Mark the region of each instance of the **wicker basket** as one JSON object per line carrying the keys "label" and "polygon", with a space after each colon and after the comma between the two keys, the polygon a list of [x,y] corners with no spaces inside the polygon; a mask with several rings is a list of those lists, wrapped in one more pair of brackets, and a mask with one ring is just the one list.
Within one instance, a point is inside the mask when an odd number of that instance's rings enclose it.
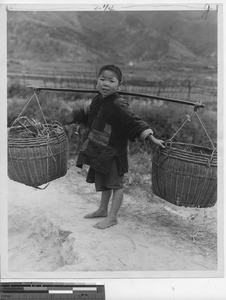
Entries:
{"label": "wicker basket", "polygon": [[[67,173],[67,166],[69,151],[69,146],[68,139],[63,129],[58,126],[57,131],[52,131],[48,136],[44,135],[38,135],[34,131],[34,136],[26,132],[23,126],[16,126],[11,128],[8,134],[8,175],[10,179],[36,188],[41,185],[63,176]],[[53,128],[53,125],[47,125],[47,127]],[[28,125],[26,128],[29,129]]]}
{"label": "wicker basket", "polygon": [[153,193],[169,202],[179,206],[190,207],[198,207],[202,208],[214,206],[217,200],[217,154],[216,149],[211,149],[198,146],[181,143],[170,142],[165,144],[167,145],[165,149],[156,148],[153,155],[152,170],[152,185]]}

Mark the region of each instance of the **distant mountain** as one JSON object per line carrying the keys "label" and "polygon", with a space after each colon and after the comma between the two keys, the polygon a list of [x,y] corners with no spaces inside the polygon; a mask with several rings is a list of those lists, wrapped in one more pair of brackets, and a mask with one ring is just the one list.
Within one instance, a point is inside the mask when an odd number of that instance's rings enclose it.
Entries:
{"label": "distant mountain", "polygon": [[158,11],[149,16],[148,12],[143,12],[135,14],[137,18],[142,21],[145,26],[149,28],[153,28],[159,32],[170,37],[180,43],[194,54],[200,57],[204,56],[209,57],[216,54],[217,48],[217,15],[216,11],[210,11],[207,16],[203,15],[203,11]]}
{"label": "distant mountain", "polygon": [[79,11],[75,12],[69,11],[56,12],[52,11],[38,12],[20,12],[10,11],[8,14],[8,59],[17,60],[24,59],[38,61],[66,61],[96,63],[111,61],[126,65],[131,64],[136,64],[153,61],[157,62],[170,60],[181,61],[185,60],[193,63],[204,59],[216,61],[217,45],[217,17],[216,12],[210,10],[207,19],[203,20],[201,11],[136,11],[132,12],[116,11],[111,12]]}

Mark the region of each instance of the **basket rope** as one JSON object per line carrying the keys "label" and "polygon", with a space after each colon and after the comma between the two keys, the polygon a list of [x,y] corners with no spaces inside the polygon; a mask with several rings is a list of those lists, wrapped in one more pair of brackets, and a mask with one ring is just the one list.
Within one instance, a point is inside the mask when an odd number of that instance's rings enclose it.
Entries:
{"label": "basket rope", "polygon": [[[167,155],[164,156],[162,160],[158,161],[160,162],[156,164],[159,166],[166,160],[164,159],[168,158],[171,154],[172,150],[171,148],[174,142],[173,141],[174,137],[178,134],[185,125],[186,123],[191,121],[190,115],[186,115],[187,119],[184,122],[175,133],[174,133],[172,137],[166,141],[166,144],[169,145],[169,149],[167,151]],[[207,160],[209,166],[210,166],[216,153],[217,149],[214,145],[213,141],[211,140],[210,136],[207,131],[203,122],[197,112],[196,110],[195,113],[206,134],[211,144],[213,152],[212,150],[212,153],[210,159]],[[157,148],[159,147],[156,147],[156,151],[161,151]]]}
{"label": "basket rope", "polygon": [[46,122],[47,124],[46,119],[45,117],[42,109],[39,101],[35,90],[34,89],[34,94],[38,105],[43,118],[45,122],[45,124]]}
{"label": "basket rope", "polygon": [[12,128],[13,126],[18,120],[22,115],[25,110],[33,98],[35,94],[34,92],[33,94],[27,102],[26,104],[21,111],[17,117],[13,122],[11,126],[9,127]]}
{"label": "basket rope", "polygon": [[[216,147],[215,147],[213,142],[209,135],[205,126],[198,113],[197,112],[196,110],[195,113],[198,119],[206,134],[209,140],[214,151],[216,150]],[[169,142],[173,140],[174,138],[185,125],[186,123],[191,121],[190,115],[186,115],[187,119],[184,122],[174,134],[168,141],[169,141]]]}
{"label": "basket rope", "polygon": [[170,141],[174,140],[173,139],[185,125],[189,120],[190,123],[191,120],[189,115],[186,115],[187,119],[185,121],[180,127],[169,140]]}
{"label": "basket rope", "polygon": [[213,142],[208,133],[205,127],[203,122],[197,112],[196,110],[195,113],[197,117],[205,132],[214,150],[215,149],[217,148],[215,147]]}

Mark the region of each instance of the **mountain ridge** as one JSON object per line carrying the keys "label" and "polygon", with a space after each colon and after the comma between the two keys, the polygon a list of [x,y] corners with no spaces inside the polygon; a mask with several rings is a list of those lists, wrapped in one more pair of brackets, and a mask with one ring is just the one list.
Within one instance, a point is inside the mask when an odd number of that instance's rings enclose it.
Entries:
{"label": "mountain ridge", "polygon": [[88,12],[84,11],[68,12],[8,12],[8,59],[24,59],[42,61],[46,61],[50,60],[95,63],[99,63],[107,61],[111,61],[119,63],[123,65],[136,64],[147,62],[147,64],[153,61],[158,62],[170,60],[181,61],[185,60],[193,63],[205,60],[214,64],[216,63],[217,44],[217,16],[213,13],[208,16],[208,20],[202,20],[200,12],[193,11],[185,12],[168,11],[166,12],[151,11],[127,12],[118,11],[114,12]]}

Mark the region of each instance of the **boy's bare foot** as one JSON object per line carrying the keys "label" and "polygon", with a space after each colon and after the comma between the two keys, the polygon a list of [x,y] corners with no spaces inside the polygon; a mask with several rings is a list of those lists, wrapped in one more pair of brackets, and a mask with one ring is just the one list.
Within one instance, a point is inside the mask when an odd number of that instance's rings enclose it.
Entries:
{"label": "boy's bare foot", "polygon": [[105,229],[109,227],[117,224],[117,219],[114,219],[110,217],[107,217],[106,219],[94,225],[95,228],[101,229]]}
{"label": "boy's bare foot", "polygon": [[94,218],[103,217],[107,217],[107,211],[103,210],[99,210],[98,208],[98,210],[92,213],[85,215],[84,218]]}

